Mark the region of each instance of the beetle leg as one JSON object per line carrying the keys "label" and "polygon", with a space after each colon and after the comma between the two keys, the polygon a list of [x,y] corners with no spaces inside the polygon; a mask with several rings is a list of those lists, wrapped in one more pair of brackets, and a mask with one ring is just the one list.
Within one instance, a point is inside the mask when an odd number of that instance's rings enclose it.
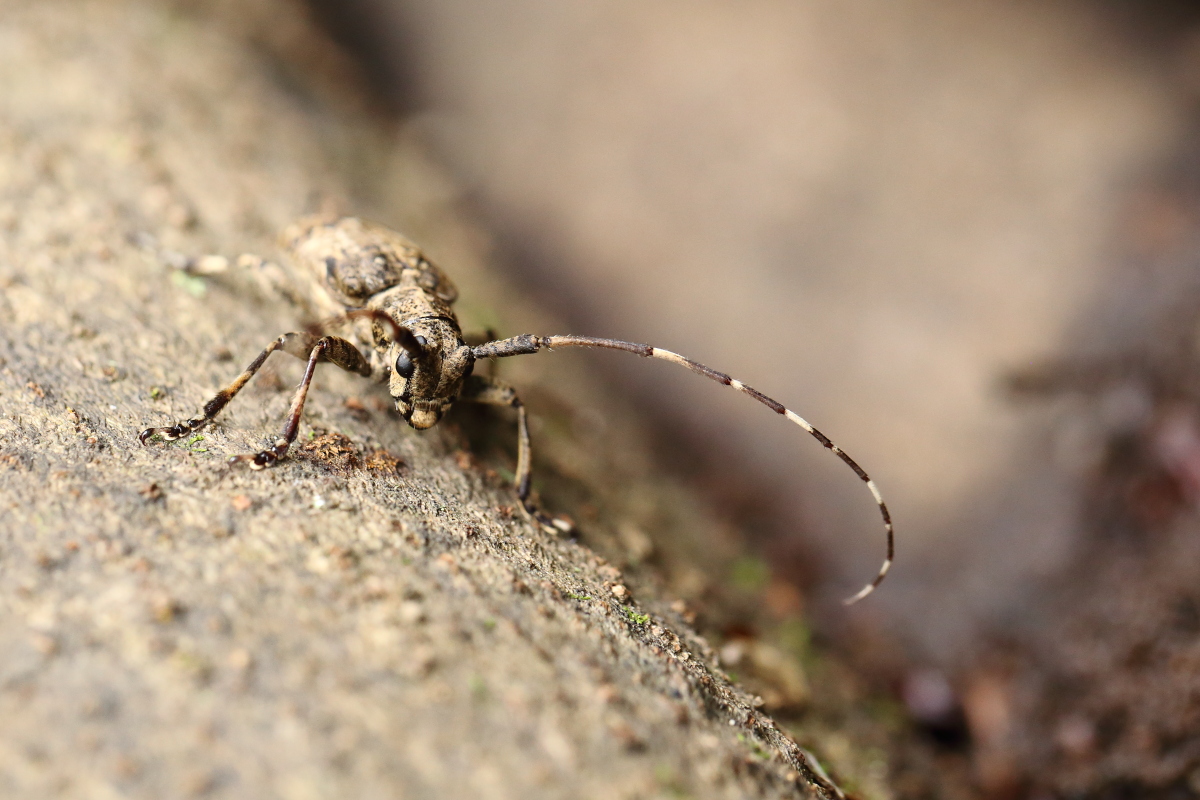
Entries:
{"label": "beetle leg", "polygon": [[272,352],[279,350],[308,361],[304,377],[297,388],[287,422],[274,448],[251,456],[236,456],[233,460],[252,460],[254,468],[261,468],[281,458],[295,437],[304,403],[315,366],[318,361],[327,361],[368,378],[372,370],[367,360],[356,347],[345,339],[331,336],[319,337],[309,332],[290,332],[280,336],[264,349],[229,386],[219,391],[204,407],[201,415],[166,427],[148,428],[140,433],[139,440],[144,445],[156,434],[169,441],[177,439],[202,429],[225,407],[260,369]]}
{"label": "beetle leg", "polygon": [[552,534],[570,533],[572,526],[564,520],[551,517],[538,508],[531,498],[531,446],[525,407],[513,387],[489,378],[473,375],[466,379],[459,399],[483,404],[507,406],[517,409],[518,453],[516,472],[514,479],[514,489],[524,511],[541,527]]}

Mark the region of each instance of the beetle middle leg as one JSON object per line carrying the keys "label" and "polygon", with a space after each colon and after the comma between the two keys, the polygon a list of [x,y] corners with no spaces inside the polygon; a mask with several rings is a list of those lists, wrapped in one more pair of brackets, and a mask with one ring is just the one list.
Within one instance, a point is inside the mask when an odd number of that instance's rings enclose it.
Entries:
{"label": "beetle middle leg", "polygon": [[460,400],[492,405],[509,406],[517,411],[518,445],[517,465],[514,480],[514,489],[524,511],[542,527],[553,533],[563,533],[571,531],[571,525],[563,520],[552,518],[541,510],[531,499],[531,449],[526,410],[515,390],[511,387],[493,379],[472,374],[464,383]]}
{"label": "beetle middle leg", "polygon": [[326,361],[367,378],[372,372],[369,362],[353,344],[343,338],[332,336],[320,336],[306,332],[290,332],[280,336],[264,349],[228,387],[221,389],[204,407],[202,415],[165,427],[149,428],[141,432],[138,440],[144,445],[156,433],[169,441],[180,438],[203,428],[226,406],[258,371],[273,352],[280,350],[308,362],[304,375],[294,395],[288,417],[279,437],[272,448],[255,454],[233,457],[232,461],[249,460],[253,469],[261,469],[282,458],[295,438],[307,393],[317,362]]}

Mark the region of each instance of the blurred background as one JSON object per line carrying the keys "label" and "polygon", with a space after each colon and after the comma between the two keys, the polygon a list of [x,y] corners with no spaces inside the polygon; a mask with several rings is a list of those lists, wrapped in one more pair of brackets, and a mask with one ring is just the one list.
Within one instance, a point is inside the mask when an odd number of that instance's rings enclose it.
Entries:
{"label": "blurred background", "polygon": [[547,0],[311,0],[319,16],[365,63],[385,102],[435,148],[496,236],[497,261],[576,333],[651,342],[724,370],[796,409],[852,454],[880,484],[898,525],[898,563],[879,595],[847,612],[834,604],[875,574],[884,547],[874,504],[854,475],[807,437],[751,402],[669,366],[613,354],[582,355],[653,418],[668,462],[710,488],[778,573],[801,586],[826,632],[851,631],[865,665],[892,646],[905,653],[903,666],[882,666],[917,720],[974,746],[974,785],[992,796],[1110,795],[1111,786],[1200,794],[1200,719],[1179,698],[1200,699],[1191,678],[1200,613],[1190,593],[1200,569],[1189,521],[1200,481],[1195,365],[1200,150],[1195,138],[1200,79],[1200,9],[1191,3],[1052,0],[815,0],[564,3]]}

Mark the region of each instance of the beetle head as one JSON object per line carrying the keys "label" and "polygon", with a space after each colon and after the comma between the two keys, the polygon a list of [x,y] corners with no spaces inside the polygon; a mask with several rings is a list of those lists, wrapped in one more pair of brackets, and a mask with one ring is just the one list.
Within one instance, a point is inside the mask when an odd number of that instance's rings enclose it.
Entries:
{"label": "beetle head", "polygon": [[405,330],[412,336],[405,336],[395,342],[388,352],[390,369],[389,392],[395,399],[397,410],[414,429],[427,429],[435,425],[458,397],[464,380],[472,371],[474,360],[471,350],[454,331],[440,330],[438,325]]}

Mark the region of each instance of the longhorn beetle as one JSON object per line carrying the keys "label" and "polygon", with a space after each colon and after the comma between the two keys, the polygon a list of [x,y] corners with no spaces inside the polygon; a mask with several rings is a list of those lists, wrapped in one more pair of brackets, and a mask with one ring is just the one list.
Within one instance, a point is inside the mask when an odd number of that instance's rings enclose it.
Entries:
{"label": "longhorn beetle", "polygon": [[[280,240],[298,271],[288,273],[271,263],[245,256],[238,262],[257,267],[260,276],[328,322],[319,329],[283,334],[267,346],[231,384],[217,393],[204,407],[202,415],[169,426],[144,429],[138,438],[144,446],[154,434],[172,441],[199,430],[212,420],[260,369],[271,353],[280,350],[308,362],[275,445],[256,453],[231,457],[230,463],[247,462],[253,470],[269,467],[284,457],[296,437],[306,397],[317,363],[327,362],[365,377],[385,378],[398,411],[413,429],[427,429],[436,424],[456,400],[514,407],[517,414],[518,444],[515,491],[525,511],[543,526],[564,530],[564,523],[545,517],[531,500],[530,440],[525,409],[513,387],[471,372],[476,360],[530,354],[562,347],[606,348],[671,362],[748,395],[805,430],[849,466],[870,490],[881,514],[886,532],[887,555],[875,579],[845,602],[854,603],[871,593],[885,578],[894,557],[894,535],[889,510],[871,477],[847,454],[795,412],[738,380],[673,352],[643,344],[573,335],[520,335],[472,346],[466,343],[451,306],[458,296],[454,284],[412,242],[387,229],[352,218],[308,217],[285,229]],[[358,321],[349,339],[320,333],[330,326]]]}

